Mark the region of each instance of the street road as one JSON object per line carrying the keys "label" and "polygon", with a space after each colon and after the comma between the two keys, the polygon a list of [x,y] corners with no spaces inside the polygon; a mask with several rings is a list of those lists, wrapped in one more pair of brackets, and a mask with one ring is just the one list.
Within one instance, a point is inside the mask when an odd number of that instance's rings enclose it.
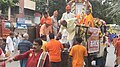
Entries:
{"label": "street road", "polygon": [[[20,67],[20,62],[18,61],[14,61],[10,63],[9,61],[6,65],[6,67]],[[18,55],[19,53],[17,50],[16,51],[13,55],[14,57],[14,55]]]}
{"label": "street road", "polygon": [[20,65],[19,61],[14,61],[16,62],[7,63],[6,66],[7,67],[20,67]]}

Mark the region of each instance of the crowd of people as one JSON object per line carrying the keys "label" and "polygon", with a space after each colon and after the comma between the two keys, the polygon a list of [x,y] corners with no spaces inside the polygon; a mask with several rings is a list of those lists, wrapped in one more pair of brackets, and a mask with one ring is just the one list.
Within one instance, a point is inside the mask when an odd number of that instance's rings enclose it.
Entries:
{"label": "crowd of people", "polygon": [[[4,63],[3,62],[3,67],[5,67],[5,64],[5,63],[15,61],[21,60],[20,61],[20,66],[23,67],[63,67],[61,64],[61,53],[65,51],[66,49],[69,54],[69,57],[72,58],[72,67],[83,67],[84,65],[84,60],[88,55],[88,53],[86,47],[82,45],[82,41],[85,40],[81,37],[75,37],[76,32],[75,28],[77,27],[75,26],[83,25],[87,27],[95,27],[94,20],[92,16],[91,11],[90,9],[86,10],[86,14],[82,13],[84,14],[80,17],[80,15],[73,15],[75,14],[71,13],[71,9],[70,5],[67,5],[65,9],[67,9],[66,10],[65,14],[64,12],[60,20],[57,19],[58,15],[59,14],[57,10],[53,12],[53,16],[50,17],[48,12],[44,12],[41,18],[40,23],[40,31],[39,33],[40,37],[33,40],[35,41],[31,42],[29,40],[30,35],[27,33],[23,33],[25,34],[21,35],[18,33],[16,34],[12,32],[10,34],[6,39],[5,46],[0,48],[0,57],[5,58],[4,60],[2,59],[0,59],[6,62]],[[105,54],[104,52],[107,48],[106,49],[106,44],[107,46],[111,45],[109,43],[108,32],[105,32],[103,38],[103,46],[100,46],[100,52],[98,56],[101,58],[97,59],[96,60],[96,64],[101,67],[105,67],[105,64],[104,60],[106,60],[107,50]],[[120,64],[119,62],[118,64],[120,58],[119,55],[120,57],[119,50],[120,52],[119,45],[119,39],[116,39],[112,41],[114,41],[115,51],[117,58],[116,63],[117,61],[116,66]],[[17,51],[21,52],[20,53],[19,55],[13,56],[13,54]],[[0,45],[3,44],[2,38],[0,38]],[[104,63],[100,64],[102,60]]]}
{"label": "crowd of people", "polygon": [[[69,48],[68,46],[68,52],[70,52],[70,56],[73,57],[73,61],[72,66],[74,67],[79,66],[83,67],[84,63],[84,56],[87,56],[87,51],[85,47],[81,45],[82,39],[83,38],[76,38],[76,41],[77,47],[72,48],[74,36],[75,36],[75,31],[74,29],[77,24],[79,24],[78,19],[74,14],[70,12],[71,10],[71,8],[68,4],[66,7],[66,11],[63,15],[59,23],[57,19],[58,13],[57,9],[56,12],[55,10],[52,17],[49,16],[48,12],[44,12],[40,22],[40,34],[39,32],[40,38],[35,39],[32,44],[28,39],[31,36],[26,33],[25,33],[22,35],[21,35],[18,33],[16,34],[12,32],[10,34],[6,39],[5,46],[2,50],[1,48],[1,52],[5,54],[4,58],[7,57],[6,60],[7,58],[6,62],[8,62],[20,60],[20,66],[23,67],[58,67],[56,66],[61,67],[61,52],[64,51],[64,47],[66,46],[62,45],[68,42],[69,42],[70,46]],[[12,56],[14,55],[14,53],[18,50],[20,54],[16,56]],[[77,63],[78,61],[82,61],[81,63]],[[82,53],[75,52],[78,51]],[[77,57],[80,55],[82,57]],[[81,48],[82,48],[82,50],[78,49]],[[77,48],[78,47],[80,48]],[[2,57],[2,54],[1,55]]]}
{"label": "crowd of people", "polygon": [[[23,67],[62,67],[61,62],[61,53],[64,49],[64,48],[61,42],[60,41],[55,39],[55,35],[52,33],[49,34],[50,41],[46,42],[48,41],[46,41],[47,39],[45,35],[42,35],[41,37],[34,40],[32,44],[29,40],[28,42],[29,35],[26,33],[22,35],[24,36],[23,37],[18,44],[17,48],[20,52],[20,54],[15,56],[11,55],[14,53],[15,53],[15,49],[16,45],[13,45],[13,43],[7,43],[5,47],[5,48],[9,48],[6,50],[4,51],[6,52],[3,52],[4,48],[3,51],[1,47],[0,52],[0,57],[4,58],[6,57],[8,58],[4,59],[4,61],[6,62],[10,62],[20,60],[20,66]],[[83,38],[77,38],[76,41],[76,45],[77,43],[76,47],[72,48],[70,52],[70,56],[75,58],[72,60],[76,62],[71,63],[73,64],[73,67],[77,67],[76,66],[77,63],[78,65],[79,66],[83,67],[84,60],[84,56],[87,56],[87,51],[85,47],[81,45],[82,39]],[[12,40],[12,42],[15,42],[13,41],[14,37],[13,39],[14,34],[12,33],[11,32],[9,37],[8,35],[9,38],[7,38]],[[80,63],[78,64],[77,61],[78,59],[83,62]],[[13,47],[14,48],[10,48],[11,46],[10,47],[7,45],[12,44]],[[5,53],[9,52],[10,53],[9,55]],[[1,39],[1,45],[2,43],[2,37]],[[5,67],[5,64],[4,62],[4,66],[1,67]],[[75,52],[78,51],[82,53]],[[78,56],[80,55],[81,57],[79,58]],[[3,59],[0,59],[1,60],[3,60]],[[8,42],[7,40],[6,42]],[[82,49],[79,49],[80,48]]]}

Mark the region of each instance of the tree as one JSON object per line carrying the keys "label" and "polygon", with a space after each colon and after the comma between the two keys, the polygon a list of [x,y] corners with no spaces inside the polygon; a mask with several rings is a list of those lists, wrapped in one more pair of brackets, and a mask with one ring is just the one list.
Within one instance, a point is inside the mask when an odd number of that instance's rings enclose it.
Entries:
{"label": "tree", "polygon": [[111,17],[112,16],[108,16],[106,15],[110,12],[105,10],[110,7],[110,5],[108,1],[109,0],[102,1],[104,0],[93,0],[95,1],[91,0],[90,1],[92,5],[93,12],[93,16],[96,18],[98,18],[102,19],[108,23],[112,23],[113,21]]}
{"label": "tree", "polygon": [[60,19],[62,15],[63,12],[65,12],[66,0],[48,0],[49,2],[48,1],[49,4],[47,6],[46,0],[34,0],[36,3],[36,11],[43,12],[47,11],[45,10],[46,8],[50,11],[48,11],[50,15],[51,16],[52,16],[54,11],[57,10],[58,10],[59,14],[58,19]]}
{"label": "tree", "polygon": [[3,14],[5,14],[9,6],[14,7],[16,4],[17,2],[18,4],[19,0],[0,0],[0,7],[2,11]]}
{"label": "tree", "polygon": [[[93,9],[93,16],[100,18],[104,20],[108,23],[110,23],[119,24],[120,26],[120,18],[119,20],[120,16],[119,17],[120,14],[120,6],[119,8],[120,4],[120,0],[103,0],[105,1],[101,0],[93,0],[95,1],[91,0],[89,1],[92,3]],[[99,9],[98,10],[98,8],[99,8]]]}
{"label": "tree", "polygon": [[50,15],[53,15],[53,12],[56,10],[58,10],[59,14],[58,18],[59,20],[64,12],[65,12],[66,0],[48,0],[50,1],[49,4],[49,11]]}
{"label": "tree", "polygon": [[[14,7],[16,4],[17,2],[18,4],[19,0],[0,0],[0,2],[1,6],[0,4],[3,15],[4,13],[5,15],[7,11],[8,12],[8,17],[10,21],[11,10],[11,7]],[[7,9],[8,9],[9,10],[7,10]]]}
{"label": "tree", "polygon": [[115,0],[111,1],[111,6],[106,9],[106,11],[110,12],[107,14],[107,17],[111,16],[111,17],[113,21],[113,23],[118,24],[120,25],[120,18],[119,20],[120,16],[120,6],[119,8],[120,4],[120,0]]}
{"label": "tree", "polygon": [[105,10],[110,10],[109,14],[107,15],[111,15],[114,16],[115,14],[120,12],[120,6],[119,8],[120,4],[120,0],[115,0],[111,2],[111,7],[110,7]]}
{"label": "tree", "polygon": [[46,4],[46,0],[35,0],[36,4],[36,11],[43,12],[45,11]]}

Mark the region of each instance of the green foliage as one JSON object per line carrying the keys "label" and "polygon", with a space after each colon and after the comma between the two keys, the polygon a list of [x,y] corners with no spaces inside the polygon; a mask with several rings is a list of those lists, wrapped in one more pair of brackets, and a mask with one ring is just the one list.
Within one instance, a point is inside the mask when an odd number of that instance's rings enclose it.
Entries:
{"label": "green foliage", "polygon": [[44,1],[42,0],[36,0],[36,11],[43,12],[45,11],[45,4],[46,4],[45,0]]}
{"label": "green foliage", "polygon": [[54,11],[57,10],[58,10],[59,14],[58,18],[59,20],[64,12],[65,12],[66,0],[54,0],[56,1],[52,0],[48,0],[50,1],[49,4],[49,10],[50,16],[52,16]]}
{"label": "green foliage", "polygon": [[119,20],[120,16],[120,6],[119,8],[120,4],[120,0],[113,0],[110,7],[109,7],[105,10],[110,12],[107,14],[107,17],[111,16],[111,17],[113,21],[113,23],[115,23],[120,25],[120,18]]}
{"label": "green foliage", "polygon": [[36,0],[36,11],[42,12],[46,11],[45,10],[46,7],[49,11],[50,16],[52,16],[54,11],[57,10],[58,10],[59,14],[58,19],[60,19],[63,12],[65,12],[66,1],[64,0],[47,0],[49,1],[49,5],[47,6],[48,5],[44,5],[46,4],[45,0]]}
{"label": "green foliage", "polygon": [[19,0],[1,0],[0,3],[0,4],[8,6],[15,6],[16,2],[17,4]]}
{"label": "green foliage", "polygon": [[98,18],[102,19],[108,23],[113,23],[113,21],[110,16],[108,16],[106,15],[110,12],[105,10],[106,9],[109,7],[110,7],[110,5],[107,1],[107,0],[103,3],[102,4],[102,0],[101,1],[99,0],[97,1],[90,1],[92,5],[93,12],[93,16],[96,18]]}
{"label": "green foliage", "polygon": [[19,0],[0,0],[0,9],[1,9],[3,14],[6,13],[9,6],[14,7],[17,2],[18,4]]}
{"label": "green foliage", "polygon": [[105,0],[104,4],[103,2],[102,4],[102,0],[94,1],[91,0],[90,2],[92,3],[93,9],[93,16],[99,18],[103,19],[104,20],[108,23],[110,23],[119,24],[120,26],[120,18],[119,20],[120,16],[120,6],[119,8],[120,4],[120,0]]}

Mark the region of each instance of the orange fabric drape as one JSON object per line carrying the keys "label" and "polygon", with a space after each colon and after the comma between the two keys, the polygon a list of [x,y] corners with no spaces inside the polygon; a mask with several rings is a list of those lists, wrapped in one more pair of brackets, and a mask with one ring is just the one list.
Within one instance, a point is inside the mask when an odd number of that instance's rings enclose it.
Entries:
{"label": "orange fabric drape", "polygon": [[93,14],[90,14],[86,16],[84,20],[85,24],[85,26],[95,27],[94,26],[94,19],[92,15]]}

